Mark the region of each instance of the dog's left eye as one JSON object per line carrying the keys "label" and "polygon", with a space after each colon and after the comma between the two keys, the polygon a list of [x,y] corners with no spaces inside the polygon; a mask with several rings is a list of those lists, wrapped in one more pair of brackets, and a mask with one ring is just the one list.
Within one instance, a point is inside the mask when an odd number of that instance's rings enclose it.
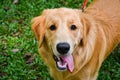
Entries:
{"label": "dog's left eye", "polygon": [[76,25],[71,25],[70,29],[71,27],[71,30],[76,30],[77,29]]}

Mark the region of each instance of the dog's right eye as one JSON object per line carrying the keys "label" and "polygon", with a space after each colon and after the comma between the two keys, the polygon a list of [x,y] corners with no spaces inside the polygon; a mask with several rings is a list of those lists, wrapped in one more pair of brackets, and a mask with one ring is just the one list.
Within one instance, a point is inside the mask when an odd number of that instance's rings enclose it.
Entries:
{"label": "dog's right eye", "polygon": [[51,31],[56,30],[56,26],[55,25],[51,25],[50,28]]}

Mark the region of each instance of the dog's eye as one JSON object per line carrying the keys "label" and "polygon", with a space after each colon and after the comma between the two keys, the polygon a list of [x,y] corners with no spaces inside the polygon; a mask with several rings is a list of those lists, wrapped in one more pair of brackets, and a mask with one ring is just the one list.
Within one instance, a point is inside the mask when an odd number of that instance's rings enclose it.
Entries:
{"label": "dog's eye", "polygon": [[76,25],[71,25],[71,30],[76,30],[77,29]]}
{"label": "dog's eye", "polygon": [[53,30],[51,31],[56,30],[56,26],[55,25],[51,25],[50,28],[50,30]]}

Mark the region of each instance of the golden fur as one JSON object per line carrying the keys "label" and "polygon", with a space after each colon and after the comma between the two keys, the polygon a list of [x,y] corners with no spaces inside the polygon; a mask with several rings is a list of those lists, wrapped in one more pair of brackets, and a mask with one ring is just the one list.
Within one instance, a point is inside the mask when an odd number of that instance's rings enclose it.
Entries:
{"label": "golden fur", "polygon": [[[96,0],[84,11],[86,12],[81,12],[81,10],[64,8],[52,9],[48,9],[43,11],[42,15],[37,17],[32,20],[32,29],[34,32],[38,41],[39,41],[39,52],[42,58],[48,66],[50,68],[50,72],[52,76],[55,80],[96,80],[97,78],[98,72],[102,64],[102,63],[111,52],[120,42],[120,0]],[[72,47],[71,46],[71,50],[74,60],[74,65],[75,67],[73,72],[71,73],[68,71],[58,71],[56,67],[55,62],[52,56],[53,52],[57,52],[54,54],[58,55],[57,51],[53,51],[57,42],[59,42],[60,41],[65,41],[69,42]],[[55,31],[50,31],[49,27],[53,24],[55,24],[57,28]],[[74,31],[70,30],[70,26],[74,23],[77,27],[77,30]],[[75,46],[75,47],[72,46],[76,45]]]}

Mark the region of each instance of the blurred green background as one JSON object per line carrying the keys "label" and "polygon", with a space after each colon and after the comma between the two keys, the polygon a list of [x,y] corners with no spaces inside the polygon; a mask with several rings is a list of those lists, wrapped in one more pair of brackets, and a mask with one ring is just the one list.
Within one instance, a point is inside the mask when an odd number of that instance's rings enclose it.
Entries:
{"label": "blurred green background", "polygon": [[[38,54],[37,46],[38,48],[37,42],[32,31],[31,30],[31,25],[30,23],[32,18],[36,16],[39,16],[44,9],[51,8],[67,7],[72,8],[76,8],[80,9],[83,2],[83,0],[74,0],[76,1],[70,0],[65,0],[67,1],[61,0],[18,0],[20,1],[14,0],[0,0],[0,80],[54,80],[50,77],[49,70],[45,64],[43,62]],[[98,80],[120,80],[120,44],[112,53],[103,64],[99,74]],[[93,0],[89,0],[89,3],[93,2],[91,1]]]}

